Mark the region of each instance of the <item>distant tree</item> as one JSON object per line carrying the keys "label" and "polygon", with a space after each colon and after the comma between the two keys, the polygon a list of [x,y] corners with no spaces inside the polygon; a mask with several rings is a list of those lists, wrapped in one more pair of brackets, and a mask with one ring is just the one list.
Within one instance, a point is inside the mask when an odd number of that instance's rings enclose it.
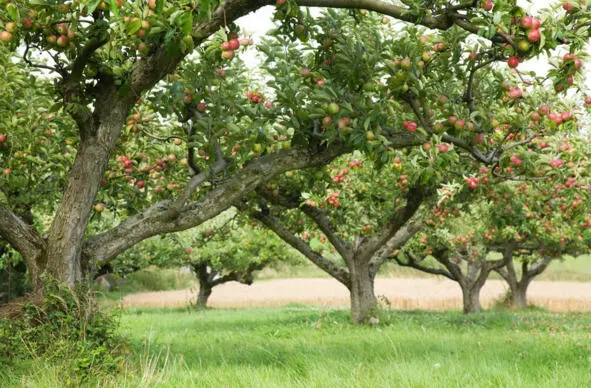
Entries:
{"label": "distant tree", "polygon": [[193,239],[191,245],[186,248],[186,255],[187,261],[192,268],[199,281],[199,291],[195,307],[205,308],[214,288],[222,284],[233,281],[248,285],[252,284],[254,280],[254,272],[261,270],[268,266],[294,263],[300,256],[296,251],[290,248],[271,232],[254,225],[243,225],[230,227],[226,226],[201,232],[199,237]]}
{"label": "distant tree", "polygon": [[[591,203],[591,186],[589,171],[589,140],[575,133],[570,137],[562,137],[549,140],[536,140],[528,143],[528,149],[521,155],[513,154],[493,172],[483,168],[479,177],[466,177],[466,185],[478,191],[463,211],[451,215],[443,208],[436,209],[426,220],[424,232],[419,235],[394,258],[398,264],[415,268],[424,272],[445,276],[459,283],[463,294],[465,313],[480,311],[479,294],[491,271],[497,271],[507,282],[510,289],[512,306],[522,308],[527,306],[527,289],[532,280],[546,269],[551,262],[565,254],[577,255],[589,251],[591,244],[591,217],[588,212],[587,204]],[[500,180],[498,184],[488,185],[483,190],[473,186],[474,182],[482,182],[483,178]],[[440,265],[435,267],[425,258],[432,256]],[[521,262],[521,279],[515,268],[515,261]],[[492,252],[502,253],[502,259],[490,258]]]}

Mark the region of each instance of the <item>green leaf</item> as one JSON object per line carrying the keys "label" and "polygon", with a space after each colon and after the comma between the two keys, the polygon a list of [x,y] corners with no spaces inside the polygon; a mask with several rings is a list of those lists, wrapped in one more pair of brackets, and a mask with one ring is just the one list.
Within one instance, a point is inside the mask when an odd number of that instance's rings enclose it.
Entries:
{"label": "green leaf", "polygon": [[112,0],[107,1],[109,5],[109,9],[115,16],[119,16],[119,8],[117,5],[116,1]]}
{"label": "green leaf", "polygon": [[10,19],[16,22],[19,22],[20,20],[20,15],[18,9],[15,5],[11,3],[6,8],[8,12]]}
{"label": "green leaf", "polygon": [[161,13],[163,9],[164,5],[164,0],[156,0],[156,7],[155,12],[157,13]]}
{"label": "green leaf", "polygon": [[183,35],[191,35],[193,26],[193,14],[190,12],[184,12],[178,20],[178,24]]}
{"label": "green leaf", "polygon": [[96,8],[97,8],[101,1],[102,0],[92,0],[88,5],[88,13],[90,13],[94,12]]}
{"label": "green leaf", "polygon": [[137,19],[127,25],[126,30],[127,34],[132,35],[136,33],[141,27],[141,20]]}
{"label": "green leaf", "polygon": [[210,20],[210,0],[199,0],[199,17],[200,21]]}

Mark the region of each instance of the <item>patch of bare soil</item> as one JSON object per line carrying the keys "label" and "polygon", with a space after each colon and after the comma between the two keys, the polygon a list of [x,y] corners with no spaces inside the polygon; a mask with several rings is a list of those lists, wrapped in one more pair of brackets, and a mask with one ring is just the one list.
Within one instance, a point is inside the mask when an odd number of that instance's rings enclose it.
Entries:
{"label": "patch of bare soil", "polygon": [[[348,306],[349,302],[348,290],[334,279],[280,279],[279,280],[259,281],[250,286],[234,283],[225,284],[215,288],[209,302],[210,307],[236,308],[253,307],[280,307],[292,303],[323,306]],[[460,309],[462,304],[461,290],[456,283],[445,279],[376,279],[376,294],[387,298],[391,307],[399,309],[423,309],[427,310]],[[554,311],[591,311],[591,283],[576,282],[538,281],[531,284],[528,294],[530,303]],[[194,303],[196,296],[196,290],[181,290],[177,291],[149,292],[128,295],[121,300],[124,307],[182,307]],[[489,280],[481,292],[481,301],[484,307],[488,307],[503,296],[507,289],[504,282],[497,280]]]}

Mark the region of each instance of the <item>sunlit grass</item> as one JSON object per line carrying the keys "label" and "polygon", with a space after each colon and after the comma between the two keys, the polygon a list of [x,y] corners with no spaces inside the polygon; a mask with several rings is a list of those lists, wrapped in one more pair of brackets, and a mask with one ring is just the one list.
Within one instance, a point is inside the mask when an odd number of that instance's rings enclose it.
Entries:
{"label": "sunlit grass", "polygon": [[[346,311],[300,307],[267,310],[129,310],[122,315],[122,331],[131,341],[127,368],[120,375],[104,378],[100,386],[219,387],[461,387],[591,387],[591,316],[580,314],[555,314],[533,311],[516,314],[508,312],[488,312],[467,317],[457,312],[383,312],[380,324],[369,327],[359,327],[351,325]],[[17,375],[3,376],[15,385],[46,386],[59,382],[59,370],[38,361],[19,369]]]}

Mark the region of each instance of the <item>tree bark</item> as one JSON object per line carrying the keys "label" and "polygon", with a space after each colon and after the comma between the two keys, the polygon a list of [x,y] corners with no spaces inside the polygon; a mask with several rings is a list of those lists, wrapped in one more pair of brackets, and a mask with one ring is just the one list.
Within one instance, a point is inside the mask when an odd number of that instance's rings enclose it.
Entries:
{"label": "tree bark", "polygon": [[513,287],[510,288],[511,296],[511,307],[518,309],[523,309],[527,308],[528,304],[527,299],[527,290],[529,285],[529,281],[521,281],[516,283]]}
{"label": "tree bark", "polygon": [[208,300],[212,293],[212,286],[206,281],[201,281],[201,279],[200,278],[199,285],[199,292],[197,298],[196,304],[196,308],[201,309],[206,309],[207,307]]}
{"label": "tree bark", "polygon": [[481,311],[480,298],[479,300],[480,293],[482,286],[475,285],[471,287],[466,285],[467,286],[461,286],[463,298],[463,312],[466,314],[473,313],[477,313]]}
{"label": "tree bark", "polygon": [[374,289],[374,276],[370,270],[369,262],[362,260],[356,260],[353,258],[349,263],[350,280],[351,284],[350,290],[351,308],[352,321],[357,324],[367,323],[377,307],[377,300]]}
{"label": "tree bark", "polygon": [[46,271],[56,279],[73,285],[84,280],[87,269],[81,258],[83,240],[94,202],[110,158],[125,122],[126,118],[136,99],[133,95],[120,96],[116,86],[107,82],[102,86],[96,97],[97,105],[95,111],[77,119],[80,135],[80,145],[73,165],[69,173],[68,182],[55,217],[49,230],[46,254]]}
{"label": "tree bark", "polygon": [[207,308],[207,303],[209,298],[212,293],[213,286],[212,281],[216,274],[211,270],[209,269],[207,263],[193,263],[192,266],[197,278],[199,282],[199,292],[197,298],[195,307],[199,309],[203,309]]}

